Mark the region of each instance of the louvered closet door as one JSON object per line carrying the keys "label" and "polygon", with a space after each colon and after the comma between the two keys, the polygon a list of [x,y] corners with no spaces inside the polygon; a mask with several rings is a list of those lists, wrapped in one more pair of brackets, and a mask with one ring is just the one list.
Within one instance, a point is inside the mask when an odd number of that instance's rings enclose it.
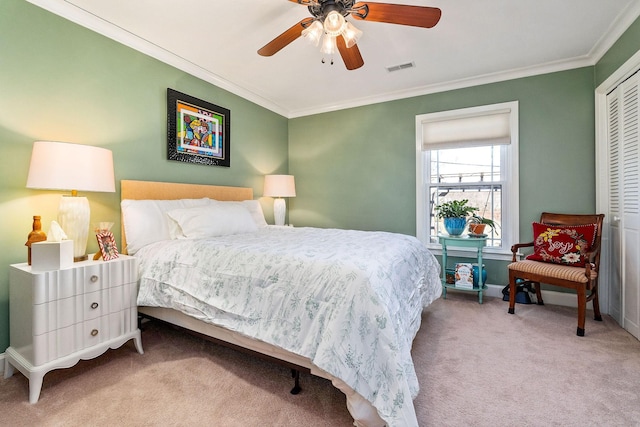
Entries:
{"label": "louvered closet door", "polygon": [[610,251],[608,255],[610,261],[609,294],[609,313],[618,323],[623,324],[623,313],[622,306],[623,302],[622,291],[622,258],[621,254],[622,244],[622,234],[620,217],[621,213],[620,154],[620,100],[619,93],[621,88],[619,87],[607,96],[608,120],[608,130],[609,172],[609,209],[608,214],[610,222]]}
{"label": "louvered closet door", "polygon": [[611,225],[611,272],[610,283],[611,287],[610,312],[616,319],[622,319],[622,326],[640,340],[640,110],[639,100],[640,90],[640,73],[637,73],[617,87],[607,98],[609,113],[609,156],[610,208],[609,212]]}

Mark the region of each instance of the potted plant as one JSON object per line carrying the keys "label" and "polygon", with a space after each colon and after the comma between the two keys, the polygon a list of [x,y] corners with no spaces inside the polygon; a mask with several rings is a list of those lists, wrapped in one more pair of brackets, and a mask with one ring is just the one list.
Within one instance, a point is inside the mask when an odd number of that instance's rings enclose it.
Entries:
{"label": "potted plant", "polygon": [[454,236],[461,235],[466,225],[468,216],[479,209],[468,205],[468,199],[463,199],[461,200],[454,200],[442,203],[435,207],[436,216],[443,219],[445,228],[448,234]]}
{"label": "potted plant", "polygon": [[486,226],[493,230],[497,233],[497,224],[492,219],[484,217],[479,215],[473,214],[467,221],[469,229],[469,233],[473,235],[484,235],[485,230]]}

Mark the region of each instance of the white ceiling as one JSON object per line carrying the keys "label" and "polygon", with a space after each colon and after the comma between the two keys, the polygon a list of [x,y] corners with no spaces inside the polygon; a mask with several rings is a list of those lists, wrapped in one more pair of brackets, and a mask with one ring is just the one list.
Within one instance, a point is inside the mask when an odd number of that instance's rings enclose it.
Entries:
{"label": "white ceiling", "polygon": [[[434,28],[427,29],[349,19],[364,34],[358,45],[365,63],[363,67],[352,71],[346,70],[338,54],[333,65],[322,64],[320,50],[301,37],[270,58],[257,55],[258,49],[297,22],[310,15],[306,7],[287,0],[27,0],[37,5],[143,52],[290,118],[473,85],[595,64],[606,51],[640,14],[640,0],[392,0],[393,3],[438,7],[442,10],[442,18]],[[389,73],[386,67],[412,62],[416,67]]]}

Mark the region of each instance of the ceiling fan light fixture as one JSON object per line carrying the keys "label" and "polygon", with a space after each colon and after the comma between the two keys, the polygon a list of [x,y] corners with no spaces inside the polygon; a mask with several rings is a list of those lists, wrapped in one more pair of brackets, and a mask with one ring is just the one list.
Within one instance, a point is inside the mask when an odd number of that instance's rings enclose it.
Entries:
{"label": "ceiling fan light fixture", "polygon": [[328,13],[324,21],[324,29],[326,33],[334,37],[342,34],[346,26],[346,21],[343,15],[338,12],[334,10]]}
{"label": "ceiling fan light fixture", "polygon": [[318,46],[324,31],[322,24],[316,20],[312,24],[302,31],[301,35],[307,39],[311,43],[315,46]]}
{"label": "ceiling fan light fixture", "polygon": [[346,25],[342,35],[345,41],[346,47],[350,48],[358,42],[361,37],[363,33],[362,31],[358,29],[353,25],[349,22],[346,22]]}
{"label": "ceiling fan light fixture", "polygon": [[336,37],[329,34],[325,34],[322,41],[321,52],[325,54],[326,55],[334,55],[337,50],[337,48]]}

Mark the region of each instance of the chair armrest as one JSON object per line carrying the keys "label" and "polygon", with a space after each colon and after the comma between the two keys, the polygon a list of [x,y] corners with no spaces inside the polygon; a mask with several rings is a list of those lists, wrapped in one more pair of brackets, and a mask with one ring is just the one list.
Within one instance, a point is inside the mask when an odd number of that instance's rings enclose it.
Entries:
{"label": "chair armrest", "polygon": [[523,243],[518,243],[511,246],[512,258],[512,262],[516,262],[517,260],[517,254],[519,249],[525,247],[533,247],[535,242],[531,241],[533,242]]}
{"label": "chair armrest", "polygon": [[589,263],[591,268],[586,269],[588,273],[590,269],[595,269],[595,271],[598,271],[598,267],[599,261],[598,257],[600,252],[600,243],[598,242],[592,247],[590,251],[585,254],[586,259],[588,260],[588,265]]}

